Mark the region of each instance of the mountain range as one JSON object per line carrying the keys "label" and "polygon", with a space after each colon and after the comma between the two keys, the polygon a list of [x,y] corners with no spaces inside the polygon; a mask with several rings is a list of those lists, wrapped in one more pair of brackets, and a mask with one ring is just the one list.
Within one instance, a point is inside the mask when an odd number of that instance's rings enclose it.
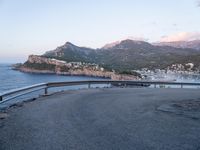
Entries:
{"label": "mountain range", "polygon": [[153,43],[154,45],[161,46],[169,46],[177,48],[189,48],[193,49],[200,50],[200,40],[194,40],[192,41],[181,41],[167,42],[161,42]]}
{"label": "mountain range", "polygon": [[186,42],[182,41],[178,42],[170,42],[150,43],[143,41],[139,41],[131,40],[127,39],[109,44],[107,44],[101,48],[95,49],[84,47],[80,47],[68,42],[54,50],[46,52],[42,57],[54,58],[59,60],[63,60],[69,62],[78,62],[95,63],[109,70],[123,71],[130,70],[135,70],[144,68],[153,69],[165,69],[175,64],[182,64],[183,66],[189,63],[194,65],[193,70],[200,70],[200,41],[192,41]]}

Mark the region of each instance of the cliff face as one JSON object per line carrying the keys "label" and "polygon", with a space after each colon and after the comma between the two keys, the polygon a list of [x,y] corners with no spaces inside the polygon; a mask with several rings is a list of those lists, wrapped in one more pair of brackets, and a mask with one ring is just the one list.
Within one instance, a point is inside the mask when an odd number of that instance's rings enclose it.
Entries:
{"label": "cliff face", "polygon": [[118,74],[114,72],[110,71],[107,71],[103,68],[96,64],[92,63],[72,62],[67,62],[49,58],[34,55],[30,55],[28,59],[24,64],[17,67],[17,69],[24,72],[35,73],[49,73],[63,75],[80,75],[98,77],[109,78],[115,80],[132,80],[141,79],[137,76],[124,74]]}
{"label": "cliff face", "polygon": [[53,65],[62,66],[66,65],[66,62],[64,61],[57,60],[55,59],[47,58],[39,56],[34,55],[30,55],[27,61],[30,63],[35,63],[40,64],[44,63]]}

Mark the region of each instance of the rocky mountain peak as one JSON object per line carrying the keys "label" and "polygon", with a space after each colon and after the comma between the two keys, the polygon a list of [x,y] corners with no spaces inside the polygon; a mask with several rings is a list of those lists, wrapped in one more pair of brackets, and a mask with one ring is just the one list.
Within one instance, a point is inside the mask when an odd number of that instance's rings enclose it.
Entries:
{"label": "rocky mountain peak", "polygon": [[[144,41],[132,40],[129,39],[118,42],[116,42],[108,48],[104,49],[97,49],[97,50],[84,47],[80,47],[68,42],[52,51],[46,52],[42,57],[49,58],[53,58],[58,60],[62,60],[68,62],[75,62],[94,63],[104,67],[105,68],[112,70],[112,69],[120,71],[127,70],[132,70],[144,68],[153,69],[165,69],[173,64],[186,64],[190,63],[194,64],[193,69],[200,70],[200,50],[197,50],[189,48],[175,48],[172,46],[154,46],[154,45]],[[34,61],[33,57],[30,61]]]}
{"label": "rocky mountain peak", "polygon": [[79,47],[75,45],[70,42],[66,42],[65,44],[59,47],[59,48],[66,49],[73,49]]}
{"label": "rocky mountain peak", "polygon": [[150,44],[144,41],[140,41],[136,40],[127,39],[120,42],[122,43],[119,44]]}
{"label": "rocky mountain peak", "polygon": [[168,46],[178,48],[188,48],[198,50],[200,50],[200,40],[194,40],[192,41],[178,41],[164,42],[159,42],[153,43],[153,45],[160,46]]}
{"label": "rocky mountain peak", "polygon": [[144,41],[140,41],[128,39],[120,41],[119,41],[108,44],[107,44],[101,49],[132,49],[136,47],[140,46],[144,47],[142,46],[150,46],[152,45]]}
{"label": "rocky mountain peak", "polygon": [[119,45],[121,41],[114,41],[116,42],[109,43],[103,46],[101,49],[108,49],[113,47],[117,45],[118,43]]}

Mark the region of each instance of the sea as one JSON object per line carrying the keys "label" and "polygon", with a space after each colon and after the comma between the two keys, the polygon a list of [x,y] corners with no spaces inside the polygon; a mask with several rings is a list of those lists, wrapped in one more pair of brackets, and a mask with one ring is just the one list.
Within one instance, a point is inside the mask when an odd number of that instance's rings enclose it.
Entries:
{"label": "sea", "polygon": [[14,89],[23,87],[35,84],[51,82],[71,81],[75,81],[92,80],[103,80],[103,78],[99,78],[82,76],[65,76],[53,74],[42,74],[26,73],[15,70],[12,69],[12,64],[0,64],[0,93]]}
{"label": "sea", "polygon": [[[12,64],[0,64],[0,93],[14,89],[23,87],[35,84],[42,83],[52,82],[67,81],[74,81],[93,80],[103,80],[103,78],[99,78],[83,76],[65,76],[53,74],[40,74],[26,73],[15,70],[12,69]],[[189,82],[200,83],[200,75],[196,74],[195,75],[187,74],[179,74],[173,73],[167,74],[159,73],[155,74],[149,74],[149,80],[164,81],[184,82]]]}
{"label": "sea", "polygon": [[[51,82],[73,81],[94,80],[106,80],[102,78],[89,77],[85,76],[65,76],[53,74],[40,74],[26,73],[15,70],[12,69],[12,64],[0,64],[0,95],[8,91],[19,88],[32,85],[35,84]],[[168,74],[158,73],[153,74],[151,73],[152,74],[147,74],[149,78],[147,79],[150,80],[155,81],[155,80],[159,81],[163,81],[184,82],[191,82],[200,83],[200,75],[196,74],[197,75],[185,74],[180,74],[172,73]],[[41,96],[44,94],[44,89],[42,90],[37,91],[25,95],[15,96],[11,100],[7,101],[6,99],[9,99],[13,96],[11,95],[7,97],[3,97],[3,103],[0,102],[0,110],[17,104],[22,102],[31,100]],[[82,89],[87,88],[87,85],[81,85],[77,86],[52,88],[48,90],[49,94],[57,92],[61,92],[67,90],[71,90]],[[93,88],[104,87],[108,87],[111,85],[93,85],[92,89]],[[172,87],[168,87],[166,88],[170,88]]]}

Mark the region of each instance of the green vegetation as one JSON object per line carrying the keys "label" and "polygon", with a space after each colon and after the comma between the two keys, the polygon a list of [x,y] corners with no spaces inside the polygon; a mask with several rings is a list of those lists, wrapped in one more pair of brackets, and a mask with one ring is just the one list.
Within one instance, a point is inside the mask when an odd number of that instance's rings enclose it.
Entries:
{"label": "green vegetation", "polygon": [[69,70],[69,68],[65,66],[61,66],[60,69],[61,72],[68,72]]}
{"label": "green vegetation", "polygon": [[133,75],[135,76],[142,77],[140,73],[134,71],[126,70],[125,70],[118,73],[120,74]]}
{"label": "green vegetation", "polygon": [[55,65],[43,63],[33,63],[25,62],[24,66],[30,68],[40,70],[48,70],[55,71]]}
{"label": "green vegetation", "polygon": [[[109,49],[97,49],[97,50],[81,47],[76,46],[72,44],[66,44],[53,51],[47,53],[42,57],[53,58],[60,60],[63,60],[67,62],[78,62],[93,63],[97,64],[102,67],[107,71],[111,71],[114,70],[118,73],[130,74],[137,75],[137,73],[134,73],[130,70],[139,70],[145,68],[152,70],[159,69],[166,69],[173,64],[181,64],[194,63],[194,71],[200,70],[200,51],[189,49],[176,48],[167,46],[155,46],[145,42],[138,44],[131,40],[122,42],[120,46]],[[64,71],[67,68],[63,68]]]}

